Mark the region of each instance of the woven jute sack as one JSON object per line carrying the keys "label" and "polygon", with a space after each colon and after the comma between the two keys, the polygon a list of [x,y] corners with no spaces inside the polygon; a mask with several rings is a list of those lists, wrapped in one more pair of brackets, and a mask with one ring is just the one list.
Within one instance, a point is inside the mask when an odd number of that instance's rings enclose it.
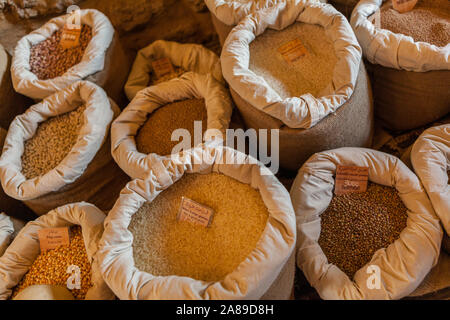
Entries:
{"label": "woven jute sack", "polygon": [[68,20],[69,15],[60,16],[52,19],[42,26],[22,38],[16,45],[12,62],[11,71],[13,84],[16,91],[33,99],[40,100],[62,89],[79,80],[89,80],[104,88],[108,95],[116,101],[123,101],[123,86],[126,80],[130,65],[124,53],[117,35],[111,23],[104,14],[94,9],[82,9],[80,13],[80,23],[89,25],[92,29],[92,38],[89,43],[80,62],[69,69],[61,76],[46,80],[40,80],[30,70],[29,60],[31,47],[36,44],[48,38],[56,31],[61,29]]}
{"label": "woven jute sack", "polygon": [[369,19],[382,5],[382,0],[361,0],[352,13],[351,23],[363,51],[364,56],[368,61],[368,71],[371,76],[374,94],[376,116],[380,119],[385,127],[394,130],[407,130],[419,127],[435,121],[450,112],[450,92],[447,87],[450,80],[450,46],[438,47],[425,42],[415,42],[412,37],[394,33],[388,30],[376,28]]}
{"label": "woven jute sack", "polygon": [[[297,265],[302,270],[310,284],[314,287],[323,299],[399,299],[409,295],[419,286],[438,260],[442,236],[442,229],[430,201],[417,176],[396,157],[374,150],[362,148],[342,148],[315,154],[300,169],[290,192],[297,220]],[[352,280],[336,266],[330,263],[318,243],[321,229],[321,215],[327,208],[332,198],[335,181],[334,177],[337,165],[369,167],[369,181],[379,184],[395,188],[407,209],[407,225],[401,232],[399,238],[385,248],[376,250],[370,262],[357,271]],[[374,266],[379,268],[379,288],[370,286],[372,274],[368,268]]]}
{"label": "woven jute sack", "polygon": [[[346,146],[361,147],[371,147],[373,131],[373,109],[371,88],[365,68],[361,62],[361,50],[349,24],[344,17],[331,6],[312,1],[295,1],[279,4],[251,15],[244,19],[229,35],[222,51],[221,60],[224,77],[228,82],[233,99],[248,128],[261,129],[279,129],[280,166],[295,171],[315,152]],[[268,28],[279,30],[287,27],[297,21],[323,25],[334,44],[338,59],[334,71],[332,83],[328,94],[320,97],[315,97],[310,94],[282,99],[267,83],[263,78],[253,73],[248,67],[249,43]]]}
{"label": "woven jute sack", "polygon": [[[99,254],[102,274],[107,284],[120,299],[258,299],[289,299],[292,295],[295,270],[293,253],[295,244],[295,218],[288,192],[269,170],[256,160],[230,148],[209,144],[167,157],[155,158],[145,180],[138,179],[131,181],[121,193],[114,207],[109,213],[104,225],[105,229],[100,244]],[[147,201],[152,201],[164,190],[170,187],[184,175],[194,173],[201,174],[218,173],[223,174],[251,186],[259,191],[269,213],[267,224],[255,248],[237,268],[219,281],[200,281],[189,277],[171,276],[155,276],[137,269],[133,257],[133,237],[128,228],[133,215]]]}
{"label": "woven jute sack", "polygon": [[93,205],[84,202],[67,205],[57,208],[40,217],[35,220],[28,223],[18,234],[0,259],[0,299],[5,300],[10,298],[13,289],[20,281],[28,271],[33,263],[40,253],[40,247],[38,233],[40,229],[51,228],[81,226],[83,238],[86,250],[91,267],[91,280],[93,285],[88,291],[86,295],[86,300],[109,300],[114,299],[114,295],[105,283],[99,270],[98,259],[98,247],[99,241],[103,232],[103,222],[105,218],[105,214]]}
{"label": "woven jute sack", "polygon": [[11,62],[11,58],[2,45],[0,43],[0,114],[0,127],[7,128],[16,115],[23,113],[26,110],[27,106],[31,104],[31,100],[28,98],[14,91],[10,72]]}
{"label": "woven jute sack", "polygon": [[414,144],[411,153],[411,160],[414,170],[421,181],[430,199],[436,213],[439,217],[446,233],[443,243],[443,247],[450,253],[450,249],[448,235],[450,235],[450,188],[448,172],[450,171],[450,124],[434,127],[428,129],[421,134]]}
{"label": "woven jute sack", "polygon": [[130,101],[134,98],[139,91],[151,85],[150,83],[151,75],[153,71],[152,62],[162,58],[168,58],[174,67],[179,67],[187,72],[189,71],[200,74],[211,74],[213,78],[220,82],[224,82],[222,75],[219,58],[215,53],[199,44],[183,44],[171,41],[157,40],[148,46],[138,51],[124,89],[127,96]]}
{"label": "woven jute sack", "polygon": [[[101,209],[106,210],[110,209],[114,202],[114,194],[118,194],[128,180],[113,160],[110,152],[109,131],[110,125],[113,119],[120,111],[113,101],[109,99],[103,90],[95,84],[84,81],[79,81],[48,97],[41,102],[32,106],[23,114],[16,117],[9,128],[0,162],[0,177],[3,189],[9,196],[22,201],[38,215],[44,214],[50,210],[67,203],[83,201],[91,201]],[[39,123],[50,118],[73,110],[85,103],[84,122],[76,143],[69,153],[55,168],[40,176],[30,179],[26,179],[22,172],[21,158],[25,141],[32,137],[35,133]]]}

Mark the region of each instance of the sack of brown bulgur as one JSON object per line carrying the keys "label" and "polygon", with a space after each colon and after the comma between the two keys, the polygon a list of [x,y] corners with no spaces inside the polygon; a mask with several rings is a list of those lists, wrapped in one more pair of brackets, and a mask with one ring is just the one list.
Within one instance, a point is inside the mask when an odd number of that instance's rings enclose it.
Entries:
{"label": "sack of brown bulgur", "polygon": [[[217,81],[224,82],[222,75],[219,58],[215,53],[200,45],[196,44],[183,44],[175,42],[162,40],[157,40],[148,46],[138,51],[136,58],[133,65],[124,89],[129,100],[131,101],[139,91],[145,88],[171,79],[179,76],[185,72],[190,71],[201,74],[211,74]],[[161,59],[168,59],[170,63],[161,69],[162,74],[158,75],[155,71],[153,65]]]}
{"label": "sack of brown bulgur", "polygon": [[103,90],[95,84],[84,81],[79,81],[48,97],[41,102],[32,106],[23,114],[17,116],[10,126],[0,160],[0,178],[3,189],[11,197],[24,201],[36,214],[42,214],[69,202],[90,201],[103,210],[109,210],[112,206],[112,194],[118,194],[128,180],[115,163],[110,153],[109,130],[111,121],[120,111],[113,101],[109,99]]}
{"label": "sack of brown bulgur", "polygon": [[[210,74],[203,75],[191,72],[187,72],[180,77],[141,90],[113,123],[111,129],[112,151],[113,157],[118,164],[130,177],[143,179],[147,175],[151,159],[154,154],[163,156],[170,155],[178,142],[171,140],[174,130],[181,129],[188,130],[191,140],[190,147],[202,143],[204,139],[195,140],[204,137],[206,141],[215,137],[216,130],[219,130],[224,138],[225,132],[229,125],[233,107],[227,89]],[[194,121],[202,121],[202,137],[195,137],[194,132],[195,128]]]}
{"label": "sack of brown bulgur", "polygon": [[10,243],[12,234],[13,234],[14,230],[13,224],[11,220],[7,215],[2,212],[0,214],[0,257],[1,257]]}
{"label": "sack of brown bulgur", "polygon": [[222,72],[231,89],[231,94],[246,123],[247,127],[257,129],[279,129],[280,166],[296,171],[313,153],[342,146],[367,147],[371,145],[373,126],[373,110],[370,86],[367,75],[361,60],[361,50],[347,20],[331,6],[314,1],[295,1],[282,2],[248,16],[235,27],[226,40],[221,55]]}
{"label": "sack of brown bulgur", "polygon": [[12,80],[16,91],[34,99],[42,99],[62,89],[79,80],[88,80],[104,88],[108,95],[116,101],[120,101],[123,95],[122,91],[129,69],[129,63],[124,53],[117,35],[111,23],[105,15],[94,9],[84,9],[79,11],[81,30],[79,45],[65,50],[60,43],[62,29],[68,21],[72,19],[71,15],[65,15],[54,18],[49,21],[40,28],[23,37],[17,44],[15,49],[11,68]]}
{"label": "sack of brown bulgur", "polygon": [[414,170],[420,179],[430,199],[436,213],[439,217],[446,232],[443,243],[443,248],[450,253],[450,241],[448,235],[450,235],[450,147],[450,124],[440,126],[431,128],[423,132],[414,144],[411,154],[411,160]]}
{"label": "sack of brown bulgur", "polygon": [[[107,284],[120,299],[289,299],[292,295],[295,266],[293,252],[295,244],[295,220],[288,192],[271,172],[256,160],[229,148],[223,147],[202,146],[153,162],[147,180],[133,180],[125,188],[105,221],[105,231],[102,237],[99,252],[102,274]],[[177,218],[181,202],[188,201],[188,206],[193,203],[215,211],[206,227]]]}
{"label": "sack of brown bulgur", "polygon": [[[114,299],[114,295],[104,282],[98,268],[98,242],[101,237],[103,230],[104,213],[93,205],[83,202],[63,206],[51,211],[35,220],[28,223],[19,233],[0,259],[0,299],[13,298],[24,289],[33,285],[61,285],[66,287],[70,276],[77,273],[70,270],[77,268],[68,268],[72,265],[79,268],[80,288],[69,288],[76,299],[101,300]],[[56,248],[41,252],[39,231],[49,228],[70,228],[70,245],[62,245]]]}
{"label": "sack of brown bulgur", "polygon": [[450,17],[450,2],[446,0],[420,0],[412,11],[400,13],[393,9],[391,1],[373,0],[362,0],[355,8],[352,14],[351,23],[368,63],[368,68],[371,75],[374,94],[376,115],[382,122],[385,127],[394,130],[406,130],[416,128],[432,122],[442,117],[450,111],[450,91],[447,86],[450,81],[450,47],[449,43]]}
{"label": "sack of brown bulgur", "polygon": [[[291,197],[297,220],[297,264],[311,284],[323,299],[399,299],[412,293],[420,284],[438,260],[442,235],[442,231],[432,206],[418,178],[398,158],[378,151],[361,148],[342,148],[313,155],[300,169],[291,190]],[[338,166],[349,166],[368,167],[368,186],[365,192],[334,195],[336,182],[335,175]],[[347,185],[353,185],[351,180]]]}

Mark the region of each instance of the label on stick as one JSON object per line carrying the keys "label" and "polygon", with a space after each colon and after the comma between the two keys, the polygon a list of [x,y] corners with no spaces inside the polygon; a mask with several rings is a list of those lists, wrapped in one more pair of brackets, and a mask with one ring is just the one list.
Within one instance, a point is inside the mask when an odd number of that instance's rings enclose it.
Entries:
{"label": "label on stick", "polygon": [[349,166],[342,166],[338,165],[336,170],[335,189],[335,194],[340,195],[348,193],[361,193],[367,190],[369,167]]}
{"label": "label on stick", "polygon": [[410,11],[414,8],[418,1],[419,0],[392,0],[392,4],[394,9],[399,12],[402,13],[404,13]]}
{"label": "label on stick", "polygon": [[158,79],[168,74],[175,73],[175,71],[173,66],[170,60],[166,57],[156,60],[152,61],[152,67],[156,76]]}
{"label": "label on stick", "polygon": [[204,226],[205,227],[209,227],[212,221],[212,218],[214,213],[213,209],[210,208],[185,197],[182,197],[181,205],[179,210],[178,217],[178,221],[187,221]]}
{"label": "label on stick", "polygon": [[81,34],[81,26],[73,25],[71,23],[69,27],[69,25],[65,25],[62,32],[60,41],[60,45],[61,45],[63,49],[66,49],[78,46],[80,42],[79,41]]}
{"label": "label on stick", "polygon": [[48,250],[57,248],[57,247],[70,244],[69,229],[68,227],[62,227],[58,228],[48,228],[42,229],[38,231],[38,237],[39,239],[41,252],[44,252]]}
{"label": "label on stick", "polygon": [[287,63],[291,64],[307,54],[308,52],[307,50],[299,39],[295,39],[293,40],[288,42],[284,44],[278,48],[279,53],[281,54]]}

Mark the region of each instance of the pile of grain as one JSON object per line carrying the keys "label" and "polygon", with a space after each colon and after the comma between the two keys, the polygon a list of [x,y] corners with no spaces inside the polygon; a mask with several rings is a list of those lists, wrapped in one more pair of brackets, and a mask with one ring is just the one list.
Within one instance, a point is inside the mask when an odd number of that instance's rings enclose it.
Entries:
{"label": "pile of grain", "polygon": [[140,129],[136,136],[136,143],[138,151],[145,154],[154,153],[161,155],[170,155],[173,148],[182,141],[171,141],[171,137],[174,130],[183,128],[189,131],[191,135],[191,146],[193,146],[194,138],[194,121],[202,121],[202,135],[207,130],[207,112],[204,99],[188,99],[168,104],[159,108],[151,114],[146,122]]}
{"label": "pile of grain", "polygon": [[[133,252],[136,268],[154,275],[165,276],[174,275],[185,276],[200,280],[211,281],[218,281],[234,270],[248,255],[255,247],[266,225],[268,217],[268,211],[264,204],[258,191],[225,175],[213,173],[204,175],[198,174],[187,174],[169,188],[156,197],[153,202],[144,204],[132,218],[129,228],[134,237]],[[207,228],[187,222],[177,222],[177,215],[182,197],[187,197],[211,208],[215,211],[211,226]]]}
{"label": "pile of grain", "polygon": [[29,286],[41,284],[57,285],[67,286],[67,280],[72,275],[67,272],[67,268],[71,265],[75,265],[79,267],[81,272],[81,289],[74,289],[70,291],[76,299],[83,300],[87,292],[92,285],[91,280],[91,266],[88,259],[82,235],[82,230],[80,226],[76,226],[71,228],[70,246],[61,246],[57,248],[40,254],[35,260],[28,271],[19,283],[13,290],[12,299],[22,290]]}
{"label": "pile of grain", "polygon": [[64,49],[59,44],[62,32],[61,30],[54,32],[51,37],[33,46],[32,46],[30,54],[30,71],[36,75],[41,80],[51,79],[62,75],[73,66],[79,63],[82,59],[84,52],[92,37],[92,28],[87,25],[82,25],[81,33],[78,46],[72,48]]}
{"label": "pile of grain", "polygon": [[150,75],[150,79],[149,86],[154,85],[171,80],[171,79],[176,78],[180,76],[186,72],[185,70],[180,67],[175,66],[174,68],[174,72],[172,73],[167,74],[159,78],[158,78],[154,72],[151,72]]}
{"label": "pile of grain", "polygon": [[319,243],[329,262],[337,266],[351,278],[361,268],[370,261],[373,255],[378,249],[385,248],[399,237],[402,230],[406,227],[407,215],[407,210],[400,198],[395,188],[369,183],[367,193],[354,193],[338,196],[334,196],[328,208],[321,216],[321,231]]}
{"label": "pile of grain", "polygon": [[87,106],[83,105],[72,111],[58,116],[57,116],[40,123],[33,137],[25,142],[24,151],[22,155],[22,173],[28,180],[42,175],[55,168],[68,154],[75,144],[77,140],[79,132],[84,123],[84,112]]}
{"label": "pile of grain", "polygon": [[412,11],[404,13],[400,13],[393,9],[391,1],[381,8],[381,27],[393,32],[410,36],[416,41],[426,42],[441,47],[446,46],[450,41],[450,0],[421,0]]}
{"label": "pile of grain", "polygon": [[[337,58],[335,54],[333,44],[328,38],[323,27],[316,25],[301,23],[297,22],[281,31],[268,29],[261,35],[257,37],[254,41],[250,43],[250,56],[249,69],[257,75],[262,77],[283,99],[309,93],[316,97],[320,96],[322,91],[332,82],[334,68],[337,62]],[[285,43],[299,38],[308,51],[308,53],[292,64],[288,64],[277,49]]]}

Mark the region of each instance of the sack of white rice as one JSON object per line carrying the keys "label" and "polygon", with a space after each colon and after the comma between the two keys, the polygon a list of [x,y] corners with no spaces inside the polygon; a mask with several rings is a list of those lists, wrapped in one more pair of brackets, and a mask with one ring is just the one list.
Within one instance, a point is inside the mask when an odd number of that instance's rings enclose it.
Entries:
{"label": "sack of white rice", "polygon": [[423,132],[414,144],[411,154],[411,160],[414,170],[421,181],[430,199],[436,213],[439,217],[446,233],[443,243],[443,247],[450,255],[450,241],[448,235],[450,235],[450,140],[450,124],[430,128]]}
{"label": "sack of white rice", "polygon": [[130,73],[124,89],[129,100],[131,101],[139,91],[147,87],[178,77],[184,73],[190,71],[201,74],[211,74],[217,81],[224,82],[222,75],[219,58],[215,53],[200,45],[196,44],[183,44],[175,42],[162,40],[157,40],[148,46],[138,51]]}
{"label": "sack of white rice", "polygon": [[222,51],[221,60],[224,77],[230,86],[232,96],[246,123],[247,127],[257,129],[279,129],[280,165],[285,168],[295,170],[314,153],[332,148],[347,146],[370,146],[373,132],[373,111],[370,85],[364,68],[361,62],[361,50],[347,20],[330,5],[312,1],[292,1],[280,3],[270,8],[262,10],[245,18],[229,35]]}
{"label": "sack of white rice", "polygon": [[[113,123],[111,128],[112,150],[113,157],[117,163],[130,177],[144,179],[148,172],[150,162],[154,154],[165,156],[182,150],[176,150],[178,143],[187,144],[186,149],[195,146],[205,141],[215,138],[218,130],[224,139],[229,125],[233,106],[226,88],[209,74],[204,75],[191,72],[187,72],[180,77],[141,90]],[[186,135],[173,137],[175,130],[185,130]],[[172,139],[181,139],[181,143]],[[199,121],[197,126],[194,121]]]}
{"label": "sack of white rice", "polygon": [[110,153],[109,130],[112,120],[120,111],[113,101],[109,99],[103,90],[95,84],[84,81],[79,81],[48,97],[41,102],[32,106],[23,114],[17,116],[10,126],[0,160],[0,180],[5,193],[14,198],[23,201],[36,213],[40,215],[69,202],[91,201],[104,211],[112,207],[114,194],[118,194],[128,180],[115,163]]}
{"label": "sack of white rice", "polygon": [[116,295],[121,299],[288,299],[292,296],[295,266],[293,253],[295,245],[295,219],[288,192],[270,171],[255,160],[230,148],[204,146],[191,149],[185,152],[155,161],[146,180],[133,180],[125,188],[105,221],[105,231],[101,240],[99,254],[103,278]]}
{"label": "sack of white rice", "polygon": [[364,56],[368,61],[368,68],[371,75],[374,94],[376,116],[381,120],[383,126],[393,130],[408,130],[428,124],[446,115],[450,110],[450,91],[447,86],[450,81],[450,48],[449,44],[450,20],[450,2],[446,0],[420,0],[412,11],[400,13],[393,9],[391,0],[382,4],[382,0],[363,0],[355,7],[351,20],[351,24],[362,48]]}
{"label": "sack of white rice", "polygon": [[[103,230],[104,213],[93,205],[82,202],[62,206],[28,223],[20,232],[0,259],[0,299],[4,300],[20,296],[21,292],[32,286],[39,285],[59,285],[69,289],[74,299],[87,300],[105,300],[114,299],[114,295],[105,283],[99,271],[97,254],[98,246]],[[33,300],[37,297],[44,298],[46,291],[42,286],[39,290],[34,290],[33,294],[28,293],[28,299]],[[60,240],[59,246],[55,248],[51,247],[51,241],[46,241],[50,237]],[[79,276],[79,282],[74,278]],[[69,283],[74,285],[69,287]]]}
{"label": "sack of white rice", "polygon": [[[418,178],[398,158],[378,151],[361,148],[342,148],[315,154],[300,169],[291,189],[291,196],[297,220],[297,264],[311,284],[323,299],[399,299],[409,295],[418,287],[438,260],[442,235],[442,231],[432,206]],[[358,170],[354,168],[345,169],[348,176],[339,177],[340,188],[337,189],[336,172],[339,166],[355,166],[368,168],[368,185],[366,191],[341,194],[338,190],[347,190],[360,184],[357,180],[364,180],[364,169]]]}
{"label": "sack of white rice", "polygon": [[117,35],[111,23],[105,15],[94,9],[84,9],[79,11],[81,30],[77,45],[67,48],[62,45],[62,35],[64,28],[68,22],[72,22],[73,17],[69,14],[57,17],[52,19],[38,29],[23,37],[17,44],[14,53],[11,70],[13,84],[16,91],[31,98],[39,100],[63,89],[73,83],[80,80],[87,80],[95,83],[104,89],[110,97],[117,101],[123,100],[123,88],[129,69],[129,63],[124,53]]}

